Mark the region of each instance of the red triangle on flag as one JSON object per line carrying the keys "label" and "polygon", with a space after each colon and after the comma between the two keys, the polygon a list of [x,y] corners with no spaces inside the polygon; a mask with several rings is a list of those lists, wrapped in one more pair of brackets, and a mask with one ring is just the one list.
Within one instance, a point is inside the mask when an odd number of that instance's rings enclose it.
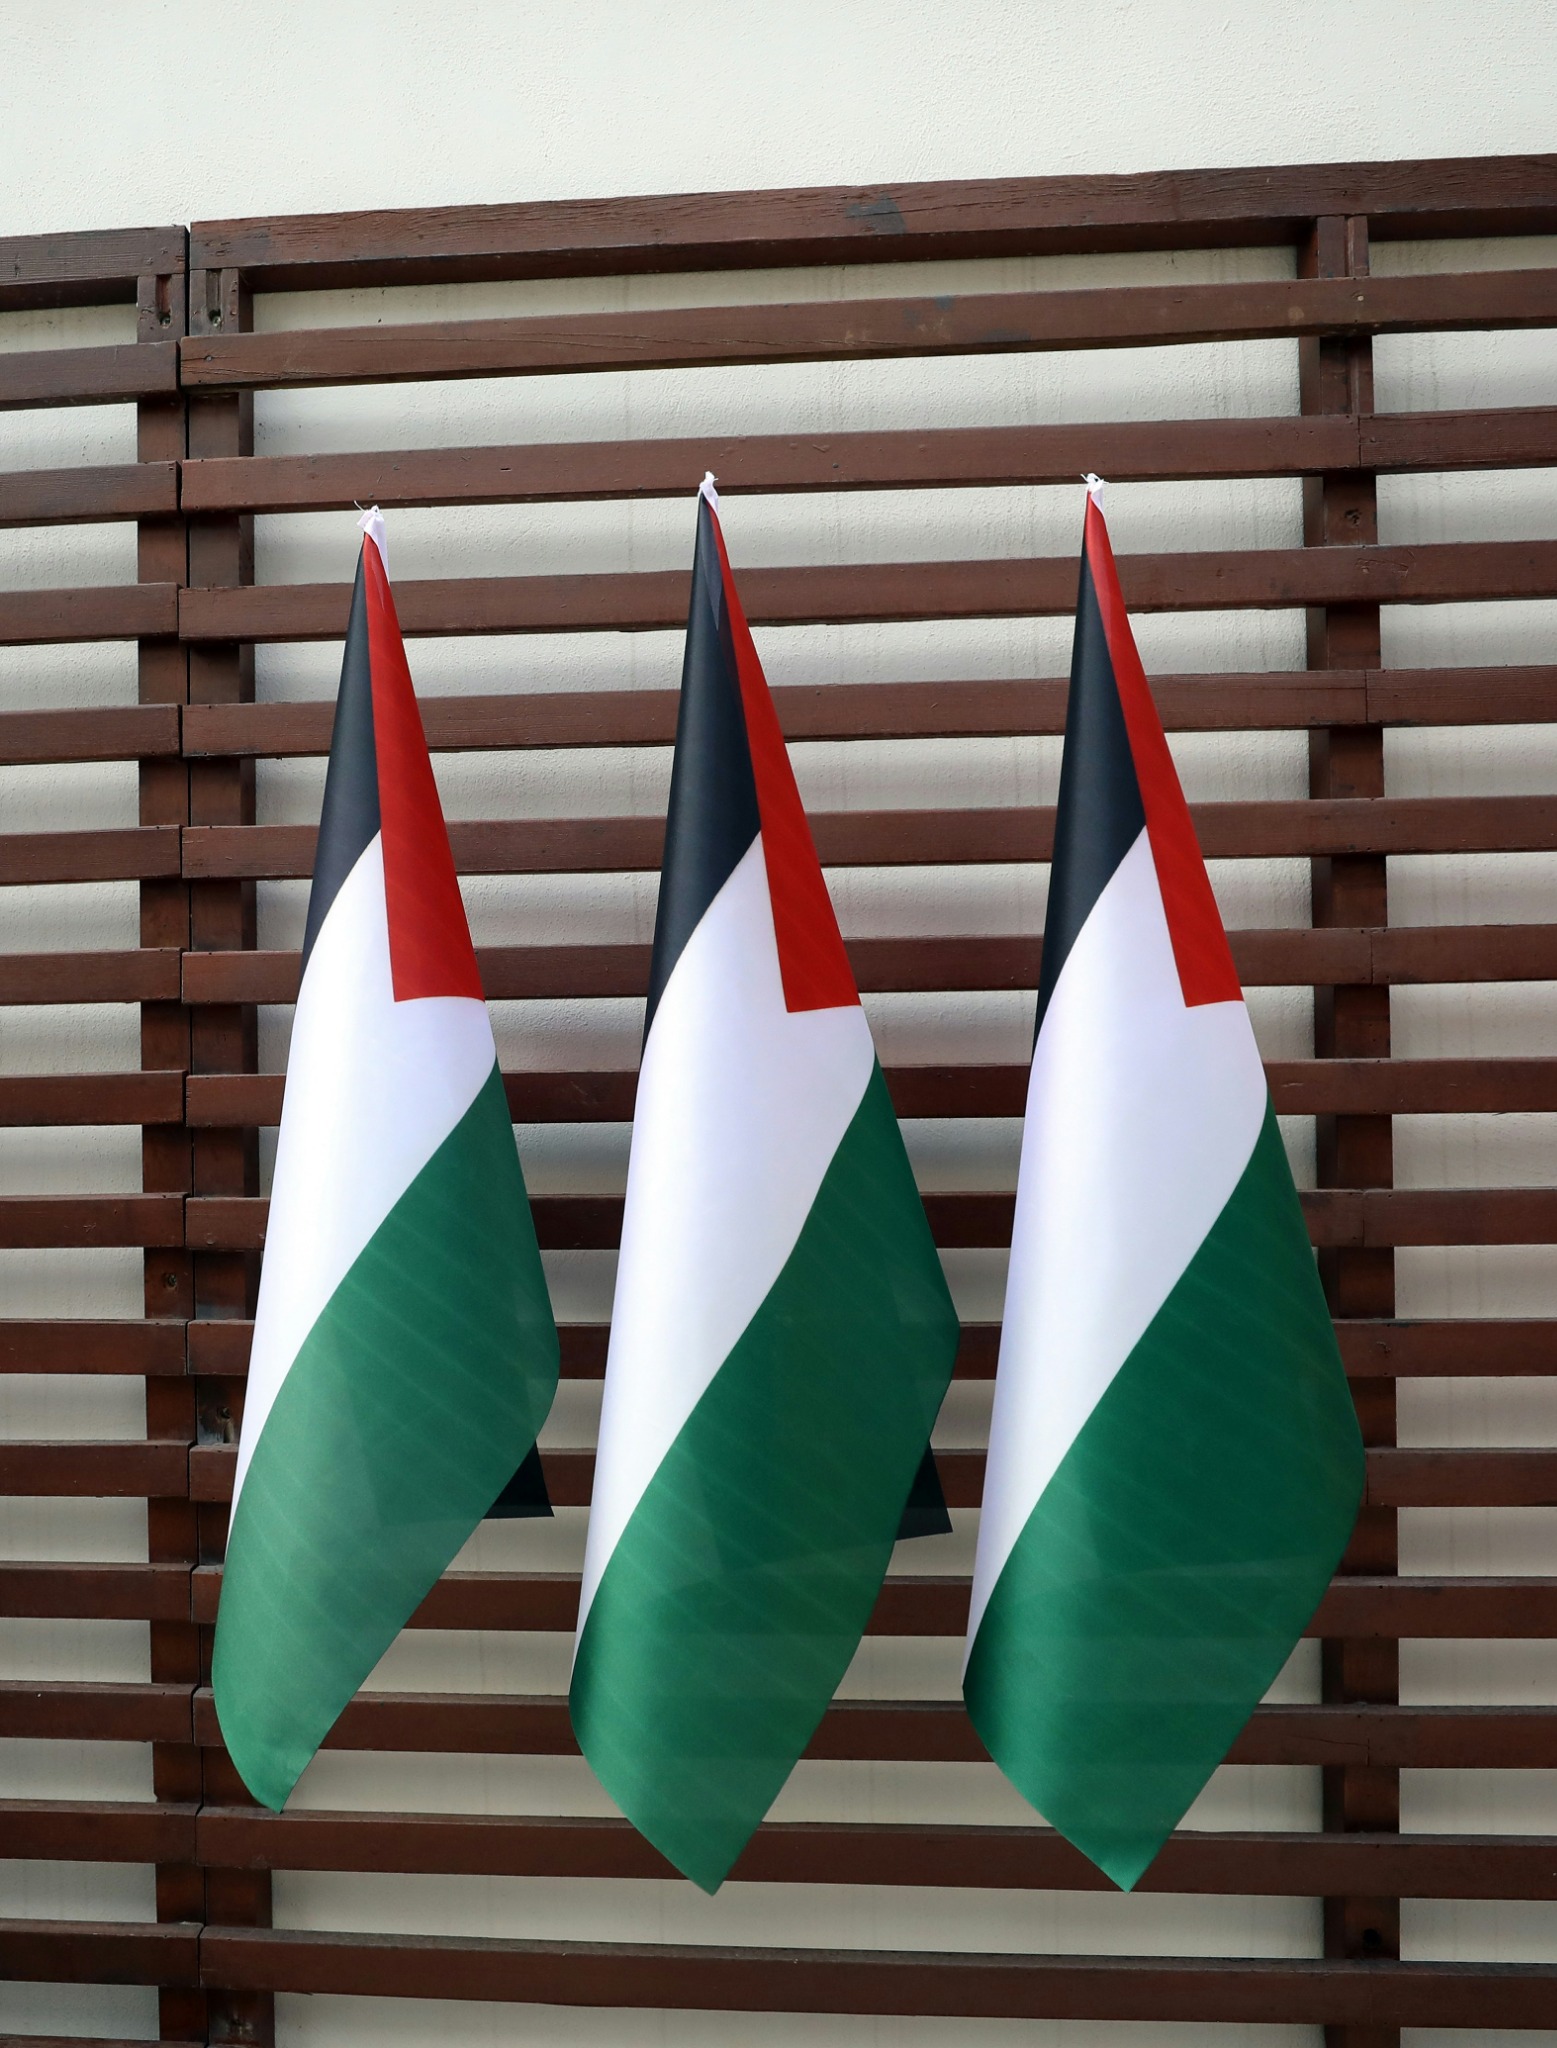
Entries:
{"label": "red triangle on flag", "polygon": [[712,522],[719,552],[725,599],[736,655],[786,1007],[791,1012],[858,1005],[859,997],[766,679],[737,593],[717,514]]}
{"label": "red triangle on flag", "polygon": [[1104,517],[1095,497],[1088,495],[1084,541],[1147,824],[1148,836],[1186,1007],[1242,1000],[1242,990],[1177,771],[1147,682],[1125,608]]}
{"label": "red triangle on flag", "polygon": [[483,998],[482,986],[387,573],[372,538],[364,540],[364,562],[383,857],[393,989],[396,1002],[443,995]]}

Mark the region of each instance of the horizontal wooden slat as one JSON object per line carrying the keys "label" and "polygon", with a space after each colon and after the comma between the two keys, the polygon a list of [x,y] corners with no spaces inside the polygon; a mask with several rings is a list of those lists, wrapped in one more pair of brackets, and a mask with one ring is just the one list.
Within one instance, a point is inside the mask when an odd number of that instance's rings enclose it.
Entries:
{"label": "horizontal wooden slat", "polygon": [[1557,1110],[1557,1059],[1443,1059],[1311,1060],[1267,1063],[1266,1072],[1276,1110],[1283,1114],[1369,1114],[1480,1113]]}
{"label": "horizontal wooden slat", "polygon": [[[192,1372],[205,1375],[240,1376],[246,1371],[252,1324],[246,1321],[180,1323],[172,1321],[34,1322],[0,1320],[0,1372],[126,1373],[176,1376],[182,1374],[186,1326]],[[1545,1320],[1462,1319],[1439,1321],[1341,1321],[1336,1329],[1348,1371],[1354,1377],[1506,1377],[1540,1375],[1552,1371],[1557,1325]],[[564,1377],[598,1379],[604,1370],[605,1325],[565,1324],[561,1330]],[[959,1378],[992,1378],[998,1338],[998,1324],[966,1324],[958,1357]]]}
{"label": "horizontal wooden slat", "polygon": [[[582,1072],[549,1074],[504,1074],[510,1112],[516,1121],[563,1121],[629,1120],[637,1085],[635,1073]],[[190,1075],[187,1085],[187,1117],[192,1128],[271,1126],[279,1122],[284,1077],[272,1074]],[[1002,1087],[999,1107],[983,1113],[1004,1114],[1009,1087]],[[0,1081],[0,1106],[4,1101],[4,1083]],[[1009,1077],[1014,1070],[1000,1069],[1001,1077]]]}
{"label": "horizontal wooden slat", "polygon": [[681,308],[237,334],[191,334],[180,343],[180,374],[186,388],[273,388],[547,374],[1176,345],[1346,333],[1369,334],[1537,326],[1557,323],[1557,271],[1532,270],[1457,273],[1452,291],[1433,276],[1391,276],[1160,285]]}
{"label": "horizontal wooden slat", "polygon": [[199,1923],[72,1922],[0,1919],[0,1978],[23,1982],[191,1986],[198,1982],[198,1958],[202,1929]]}
{"label": "horizontal wooden slat", "polygon": [[1314,1244],[1345,1246],[1425,1246],[1459,1244],[1542,1244],[1557,1241],[1557,1188],[1433,1190],[1321,1190],[1304,1192],[1301,1197]]}
{"label": "horizontal wooden slat", "polygon": [[148,462],[134,464],[0,473],[0,527],[69,524],[106,520],[126,520],[176,514],[179,504],[179,466],[170,462]]}
{"label": "horizontal wooden slat", "polygon": [[[1233,930],[1228,938],[1244,986],[1471,982],[1557,979],[1557,924],[1409,928]],[[846,942],[858,985],[863,991],[1035,989],[1042,941],[1034,937],[991,938],[854,939]],[[478,956],[488,999],[642,995],[647,988],[650,947],[623,945],[481,948]],[[293,952],[187,953],[183,958],[184,996],[189,1003],[291,1003],[296,997],[300,957]],[[7,962],[0,955],[0,998],[6,989]]]}
{"label": "horizontal wooden slat", "polygon": [[[1355,417],[1294,417],[1263,420],[1159,422],[579,443],[188,461],[182,469],[185,511],[344,509],[367,497],[386,506],[627,500],[683,495],[701,468],[715,468],[722,493],[751,494],[1025,484],[1070,484],[1089,461],[1115,480],[1301,474],[1357,467],[1361,439]],[[1538,446],[1545,430],[1557,447],[1557,421],[1547,428],[1543,412],[1530,429]]]}
{"label": "horizontal wooden slat", "polygon": [[173,1194],[144,1194],[138,1195],[0,1196],[0,1248],[175,1247],[183,1242],[183,1197]]}
{"label": "horizontal wooden slat", "polygon": [[193,1687],[166,1683],[71,1683],[0,1680],[0,1736],[25,1739],[189,1742],[192,1734]]}
{"label": "horizontal wooden slat", "polygon": [[1419,1579],[1357,1579],[1333,1579],[1306,1633],[1318,1636],[1454,1638],[1459,1635],[1482,1640],[1505,1640],[1550,1634],[1557,1619],[1557,1579]]}
{"label": "horizontal wooden slat", "polygon": [[[1361,724],[1485,724],[1545,721],[1557,702],[1557,667],[1499,668],[1166,676],[1152,680],[1153,696],[1169,731],[1258,730]],[[821,739],[1057,735],[1063,731],[1067,683],[1050,679],[777,686],[772,695],[790,743]],[[535,692],[423,700],[424,726],[433,751],[670,745],[674,735],[678,696],[670,690],[605,692]],[[184,753],[192,757],[324,755],[330,746],[334,701],[191,705],[183,710]]]}
{"label": "horizontal wooden slat", "polygon": [[[504,1075],[510,1112],[516,1121],[570,1122],[631,1119],[636,1088],[636,1074],[588,1071]],[[890,1069],[886,1076],[901,1115],[1019,1115],[1026,1074],[1018,1068],[964,1069]],[[188,1120],[193,1128],[276,1125],[281,1111],[283,1076],[270,1074],[190,1075],[187,1086]],[[4,1083],[0,1081],[0,1107],[4,1102]]]}
{"label": "horizontal wooden slat", "polygon": [[[1472,724],[1544,720],[1557,698],[1557,668],[1165,677],[1152,684],[1158,706],[1170,731],[1272,729],[1370,722]],[[773,694],[790,742],[818,739],[1058,734],[1063,730],[1066,685],[1058,680],[778,687]],[[421,708],[434,752],[531,747],[670,745],[678,702],[674,692],[537,693],[428,699]],[[188,706],[184,712],[185,752],[193,757],[322,755],[328,751],[333,721],[333,702]]]}
{"label": "horizontal wooden slat", "polygon": [[[1459,1639],[1540,1639],[1557,1631],[1557,1579],[1347,1578],[1335,1579],[1304,1633],[1312,1637]],[[577,1620],[578,1576],[558,1573],[446,1572],[413,1616],[409,1627],[432,1629],[572,1631]],[[963,1635],[967,1626],[969,1581],[950,1576],[892,1576],[884,1584],[868,1624],[868,1634],[893,1637]],[[205,1564],[193,1573],[192,1601],[195,1619],[214,1622],[221,1578],[221,1567]],[[978,1470],[977,1455],[936,1452],[949,1493]],[[564,1467],[555,1457],[547,1459],[548,1480]]]}
{"label": "horizontal wooden slat", "polygon": [[[1266,1074],[1276,1111],[1286,1115],[1348,1114],[1353,1115],[1447,1114],[1557,1111],[1557,1059],[1512,1057],[1484,1059],[1344,1059],[1266,1061]],[[887,1069],[887,1079],[901,1116],[1021,1116],[1027,1093],[1027,1067],[968,1066]],[[635,1075],[505,1074],[516,1120],[568,1120],[569,1097],[584,1105],[610,1080],[631,1092]],[[272,1083],[274,1111],[280,1114],[279,1077],[244,1076],[234,1080]],[[192,1097],[203,1095],[212,1082],[204,1077],[190,1081]],[[582,1105],[573,1114],[581,1121],[592,1113]]]}
{"label": "horizontal wooden slat", "polygon": [[[221,1867],[548,1877],[558,1879],[666,1880],[675,1869],[626,1820],[309,1811],[278,1815],[248,1808],[206,1807],[196,1823],[201,1861]],[[1408,1897],[1557,1898],[1557,1842],[1541,1837],[1179,1833],[1165,1845],[1139,1887],[1146,1892],[1305,1897],[1357,1893]],[[1055,1831],[1042,1827],[768,1822],[758,1831],[730,1873],[734,1882],[1089,1891],[1108,1889],[1111,1882]],[[127,1845],[154,1837],[149,1817],[134,1831],[124,1810],[99,1809],[92,1823],[79,1818],[67,1836],[72,1844],[103,1840],[103,1860],[127,1860],[141,1852]],[[173,1815],[163,1815],[160,1828],[173,1840]]]}
{"label": "horizontal wooden slat", "polygon": [[1373,1505],[1399,1507],[1462,1505],[1506,1506],[1557,1506],[1557,1452],[1540,1449],[1441,1449],[1404,1448],[1370,1454],[1367,1500]]}
{"label": "horizontal wooden slat", "polygon": [[[1302,1193],[1311,1242],[1319,1246],[1538,1244],[1557,1242],[1557,1188],[1473,1189],[1442,1190],[1322,1189]],[[613,1195],[552,1195],[535,1197],[531,1204],[540,1245],[549,1250],[609,1250],[617,1248],[623,1200]],[[983,1248],[1009,1245],[1014,1195],[1001,1192],[930,1193],[923,1200],[937,1244],[944,1248]],[[187,1200],[187,1245],[199,1251],[252,1251],[263,1246],[267,1198],[211,1196]],[[6,1243],[6,1204],[0,1200],[0,1243]],[[38,1222],[38,1229],[68,1227],[62,1222]],[[165,1242],[160,1238],[135,1238],[134,1242]],[[143,1229],[162,1228],[148,1220]],[[61,1242],[51,1236],[36,1242]]]}
{"label": "horizontal wooden slat", "polygon": [[0,353],[0,410],[129,402],[171,394],[178,388],[179,368],[176,342],[171,341]]}
{"label": "horizontal wooden slat", "polygon": [[181,1496],[187,1491],[189,1447],[181,1442],[96,1442],[73,1440],[61,1442],[0,1441],[0,1495],[162,1498]]}
{"label": "horizontal wooden slat", "polygon": [[0,1373],[60,1373],[180,1376],[184,1371],[186,1323],[173,1320],[18,1320],[0,1319]]}
{"label": "horizontal wooden slat", "polygon": [[190,268],[240,268],[254,287],[290,291],[353,285],[678,271],[1148,249],[1295,244],[1320,214],[1367,214],[1375,237],[1542,233],[1557,227],[1557,158],[1498,156],[1399,162],[960,181],[589,199],[195,222],[190,231]]}
{"label": "horizontal wooden slat", "polygon": [[[1307,1705],[1257,1708],[1229,1753],[1229,1761],[1242,1764],[1331,1765],[1390,1768],[1548,1768],[1557,1763],[1557,1709],[1525,1707],[1431,1707]],[[546,1755],[578,1754],[566,1696],[365,1692],[356,1695],[326,1738],[326,1748],[363,1751]],[[810,1759],[912,1762],[983,1762],[987,1753],[960,1700],[833,1701],[805,1752]],[[194,1696],[194,1739],[208,1748],[223,1744],[211,1692],[205,1687]],[[150,1689],[124,1687],[127,1698]],[[65,1696],[85,1688],[55,1687]],[[44,1695],[18,1687],[28,1700]]]}
{"label": "horizontal wooden slat", "polygon": [[0,645],[64,643],[123,640],[174,635],[178,632],[178,586],[148,582],[118,586],[0,593]]}
{"label": "horizontal wooden slat", "polygon": [[1497,1377],[1543,1375],[1552,1371],[1557,1352],[1557,1321],[1472,1319],[1432,1321],[1357,1320],[1337,1323],[1337,1333],[1348,1372],[1352,1377]]}
{"label": "horizontal wooden slat", "polygon": [[[29,2033],[24,2035],[0,2034],[0,2048],[81,2048],[81,2036],[43,2036]],[[184,2048],[184,2044],[162,2039],[153,2040],[142,2038],[133,2040],[122,2037],[101,2037],[91,2036],[92,2048]]]}
{"label": "horizontal wooden slat", "polygon": [[[816,739],[1057,735],[1063,730],[1067,684],[1060,679],[777,686],[772,695],[790,743]],[[669,746],[676,730],[677,692],[643,691],[533,692],[425,699],[420,708],[433,751],[568,747]],[[1365,721],[1367,714],[1368,671],[1164,677],[1153,682],[1154,697],[1170,730],[1268,729]],[[192,756],[246,754],[276,757],[327,753],[333,726],[334,703],[318,702],[187,706],[183,714],[185,751]],[[1557,687],[1557,670],[1502,671],[1512,679],[1533,675],[1545,709]],[[1492,679],[1477,687],[1488,702],[1496,702],[1500,684]]]}
{"label": "horizontal wooden slat", "polygon": [[[1481,1060],[1321,1060],[1266,1062],[1266,1072],[1277,1113],[1293,1115],[1445,1113],[1557,1111],[1557,1059],[1505,1059]],[[885,1078],[900,1117],[1022,1116],[1029,1074],[1025,1066],[888,1067]],[[631,1119],[637,1074],[581,1069],[573,1072],[506,1072],[503,1076],[511,1113],[517,1122],[575,1122]],[[187,1119],[193,1127],[273,1125],[279,1121],[284,1077],[278,1074],[190,1075],[187,1086]],[[153,1116],[116,1119],[61,1115],[58,1121],[154,1121]],[[48,1083],[60,1092],[62,1110],[71,1107],[70,1082]],[[7,1121],[7,1083],[0,1079],[0,1122]]]}
{"label": "horizontal wooden slat", "polygon": [[177,876],[180,870],[180,827],[169,825],[86,831],[0,834],[0,886]]}
{"label": "horizontal wooden slat", "polygon": [[29,954],[0,954],[0,1005],[45,1005],[179,1001],[181,989],[181,954],[173,948],[148,948],[137,951],[57,952]]}
{"label": "horizontal wooden slat", "polygon": [[180,1123],[183,1116],[184,1075],[180,1072],[141,1071],[122,1074],[81,1074],[38,1076],[0,1076],[0,1126],[156,1124]]}
{"label": "horizontal wooden slat", "polygon": [[66,1861],[192,1863],[196,1858],[195,1806],[183,1805],[75,1800],[36,1801],[0,1800],[0,1857],[41,1858]]}
{"label": "horizontal wooden slat", "polygon": [[[189,1371],[196,1376],[241,1377],[247,1370],[253,1325],[247,1320],[193,1320],[188,1326]],[[602,1379],[606,1353],[607,1326],[592,1324],[563,1324],[560,1330],[561,1368],[564,1378]],[[958,1370],[966,1377],[993,1377],[998,1328],[991,1324],[965,1324],[958,1353]]]}
{"label": "horizontal wooden slat", "polygon": [[186,232],[182,226],[169,226],[0,237],[0,308],[15,310],[83,304],[135,303],[139,278],[146,276],[181,277],[185,267]]}
{"label": "horizontal wooden slat", "polygon": [[176,757],[180,751],[179,709],[171,705],[137,705],[62,711],[28,711],[0,713],[0,762],[11,763],[129,760]]}
{"label": "horizontal wooden slat", "polygon": [[[1378,984],[1400,985],[1557,979],[1557,925],[1509,925],[1387,928],[1369,934],[1366,971],[1356,976],[1336,974],[1336,983],[1352,979]],[[1265,945],[1277,957],[1293,940],[1272,935]],[[1231,934],[1235,959],[1246,982],[1254,979],[1242,966],[1237,934]],[[1329,934],[1313,933],[1317,951]]]}
{"label": "horizontal wooden slat", "polygon": [[[1557,1320],[1464,1319],[1452,1320],[1342,1320],[1335,1327],[1348,1373],[1355,1378],[1470,1377],[1540,1376],[1551,1372],[1557,1352]],[[247,1369],[252,1323],[235,1321],[195,1321],[188,1325],[189,1370],[197,1375],[241,1376]],[[601,1379],[604,1371],[607,1325],[565,1323],[561,1328],[562,1373],[565,1378]],[[964,1323],[957,1361],[959,1378],[988,1379],[994,1376],[999,1334],[998,1324]],[[4,1362],[4,1330],[26,1326],[0,1324],[0,1367]]]}
{"label": "horizontal wooden slat", "polygon": [[[1432,1449],[1371,1447],[1367,1455],[1366,1501],[1375,1506],[1557,1506],[1557,1449]],[[135,1476],[144,1470],[147,1491],[169,1490],[160,1483],[176,1464],[173,1445],[0,1445],[0,1470],[35,1475],[41,1483],[15,1486],[16,1491],[51,1492],[70,1489],[71,1451],[78,1451],[83,1486],[88,1469],[116,1482],[106,1490],[135,1493]],[[550,1498],[556,1506],[588,1506],[594,1473],[593,1451],[552,1449],[542,1453]],[[191,1498],[212,1502],[229,1500],[237,1455],[235,1445],[203,1444],[188,1450]],[[949,1507],[976,1508],[981,1502],[984,1474],[983,1451],[937,1449],[936,1460]],[[1538,1581],[1511,1581],[1526,1600],[1540,1598]],[[1334,1598],[1343,1599],[1355,1580],[1340,1580]],[[1451,1596],[1463,1581],[1447,1581]],[[1367,1628],[1348,1628],[1344,1633],[1368,1633]]]}
{"label": "horizontal wooden slat", "polygon": [[1382,725],[1468,725],[1549,721],[1557,698],[1557,668],[1534,666],[1524,667],[1368,670],[1367,674],[1367,722]]}
{"label": "horizontal wooden slat", "polygon": [[572,2006],[1004,2018],[1092,2018],[1113,2020],[1488,2027],[1543,2026],[1557,2022],[1557,1965],[1307,1961],[1299,1962],[1052,1957],[612,1945],[209,1928],[202,1940],[202,1975],[207,1985],[256,1990],[517,2001]]}
{"label": "horizontal wooden slat", "polygon": [[[867,992],[904,988],[1036,988],[1040,942],[1025,938],[915,940],[850,939],[847,948],[859,987]],[[647,992],[650,946],[605,944],[477,949],[487,998],[508,1000],[548,996],[641,996]],[[183,959],[184,996],[189,1003],[292,1003],[297,993],[300,957],[297,953],[232,951],[186,954]],[[1335,955],[1346,980],[1366,975],[1368,948],[1364,935],[1348,934],[1357,943],[1339,948],[1327,933],[1319,947]],[[1552,927],[1552,972],[1557,975],[1557,927]],[[1279,942],[1291,937],[1310,940],[1306,933],[1270,935]],[[1239,959],[1246,980],[1250,979],[1247,960]]]}
{"label": "horizontal wooden slat", "polygon": [[[16,1617],[70,1618],[118,1620],[189,1620],[191,1611],[191,1572],[187,1566],[171,1564],[0,1563],[0,1615]],[[214,1619],[214,1599],[207,1620]]]}
{"label": "horizontal wooden slat", "polygon": [[1417,413],[1370,413],[1359,417],[1358,466],[1369,471],[1436,471],[1549,465],[1557,458],[1557,413],[1553,409],[1507,407],[1481,411]]}
{"label": "horizontal wooden slat", "polygon": [[[1401,853],[1547,850],[1557,845],[1557,796],[1334,798],[1248,803],[1203,803],[1192,807],[1201,847],[1208,858],[1318,857],[1361,852]],[[1005,863],[1048,860],[1052,850],[1054,810],[989,808],[955,811],[917,810],[820,813],[810,822],[824,866]],[[464,874],[648,871],[659,868],[665,838],[662,817],[459,821],[449,827],[456,867]],[[302,878],[312,873],[317,829],[304,825],[190,826],[183,831],[183,872],[191,879]],[[119,835],[32,835],[69,843],[38,861],[165,861],[162,843],[90,848],[85,842]],[[6,874],[6,841],[0,838],[0,878]]]}
{"label": "horizontal wooden slat", "polygon": [[[1118,571],[1131,611],[1277,609],[1344,603],[1433,603],[1547,597],[1557,594],[1557,542],[1479,541],[1416,545],[1222,551],[1121,557]],[[1070,615],[1076,598],[1073,557],[739,568],[742,601],[753,625],[843,624]],[[396,584],[397,611],[403,630],[411,636],[677,630],[686,622],[690,570],[412,580]],[[184,640],[302,641],[343,637],[350,593],[346,585],[285,584],[185,589],[179,595],[179,633]]]}
{"label": "horizontal wooden slat", "polygon": [[1165,481],[1335,473],[1352,469],[1426,471],[1535,466],[1557,463],[1557,408],[1509,408],[1486,412],[1129,422],[585,443],[192,460],[182,465],[182,503],[186,512],[344,509],[371,499],[388,507],[629,500],[683,495],[701,467],[715,470],[724,495],[1069,484],[1090,466],[1116,481]]}

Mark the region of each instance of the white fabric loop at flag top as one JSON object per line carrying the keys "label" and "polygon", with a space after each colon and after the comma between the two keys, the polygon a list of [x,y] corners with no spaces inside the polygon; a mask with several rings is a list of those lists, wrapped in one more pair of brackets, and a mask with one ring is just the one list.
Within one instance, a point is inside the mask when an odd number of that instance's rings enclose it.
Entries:
{"label": "white fabric loop at flag top", "polygon": [[374,542],[387,577],[389,570],[385,521],[380,507],[376,503],[363,512],[358,522],[359,530]]}

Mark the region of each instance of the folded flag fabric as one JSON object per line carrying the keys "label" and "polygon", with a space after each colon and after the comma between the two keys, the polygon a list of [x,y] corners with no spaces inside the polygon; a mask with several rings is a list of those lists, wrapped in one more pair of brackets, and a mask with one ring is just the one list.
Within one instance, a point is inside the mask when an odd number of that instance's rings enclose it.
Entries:
{"label": "folded flag fabric", "polygon": [[770,696],[729,570],[710,481],[701,495],[669,814],[571,1691],[572,1720],[583,1752],[620,1808],[679,1869],[709,1892],[719,1886],[805,1748],[862,1637],[953,1366],[958,1325],[846,956]]}
{"label": "folded flag fabric", "polygon": [[556,1390],[558,1343],[488,1016],[387,575],[381,517],[368,514],[351,609],[303,951],[214,1650],[215,1706],[230,1755],[255,1798],[279,1810],[337,1717],[529,1452]]}
{"label": "folded flag fabric", "polygon": [[1087,507],[1053,865],[1007,1292],[971,1606],[964,1690],[971,1717],[996,1763],[1039,1812],[1123,1888],[1133,1885],[1201,1790],[1300,1637],[1348,1540],[1364,1482],[1359,1430],[1241,990],[1190,818],[1131,633],[1095,488]]}

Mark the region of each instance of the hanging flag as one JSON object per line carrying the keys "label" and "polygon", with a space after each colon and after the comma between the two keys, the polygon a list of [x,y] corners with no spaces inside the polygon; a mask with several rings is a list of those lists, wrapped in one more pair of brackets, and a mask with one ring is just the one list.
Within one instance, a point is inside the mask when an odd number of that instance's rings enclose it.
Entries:
{"label": "hanging flag", "polygon": [[558,1344],[482,989],[388,581],[381,516],[368,514],[348,628],[303,952],[215,1642],[213,1680],[217,1713],[231,1758],[256,1799],[278,1810],[337,1717],[518,1468],[551,1404],[558,1373]]}
{"label": "hanging flag", "polygon": [[1089,481],[1064,754],[1011,1258],[971,1607],[964,1692],[972,1720],[997,1764],[1040,1813],[1122,1887],[1132,1887],[1203,1787],[1300,1637],[1348,1540],[1364,1481],[1359,1430],[1245,1005],[1193,827],[1124,611],[1095,478]]}
{"label": "hanging flag", "polygon": [[646,1837],[705,1891],[719,1886],[803,1751],[854,1654],[872,1608],[953,1366],[958,1326],[818,862],[777,719],[725,555],[711,477],[702,489],[664,859],[570,1701],[579,1744],[608,1791]]}

